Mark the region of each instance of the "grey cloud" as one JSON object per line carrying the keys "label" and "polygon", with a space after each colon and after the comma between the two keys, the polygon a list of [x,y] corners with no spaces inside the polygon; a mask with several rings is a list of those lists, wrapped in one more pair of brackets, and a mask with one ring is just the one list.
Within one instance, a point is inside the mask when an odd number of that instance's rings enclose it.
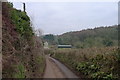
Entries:
{"label": "grey cloud", "polygon": [[80,30],[88,28],[92,28],[97,26],[97,27],[101,26],[112,25],[117,24],[117,16],[118,18],[117,12],[118,14],[117,7],[117,3],[113,2],[63,2],[59,3],[53,2],[46,2],[48,3],[40,2],[39,3],[33,2],[35,3],[31,2],[33,3],[27,3],[27,13],[33,18],[32,20],[34,25],[36,29],[39,28],[41,28],[44,32],[44,34],[50,33],[55,34],[60,34],[66,32],[77,30],[77,31]]}

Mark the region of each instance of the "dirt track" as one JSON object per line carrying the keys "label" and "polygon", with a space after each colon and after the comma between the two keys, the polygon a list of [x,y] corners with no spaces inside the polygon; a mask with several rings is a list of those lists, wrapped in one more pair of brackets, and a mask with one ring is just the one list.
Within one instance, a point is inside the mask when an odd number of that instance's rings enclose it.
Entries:
{"label": "dirt track", "polygon": [[49,57],[50,56],[46,56],[46,68],[44,76],[44,78],[65,78],[65,77],[58,67]]}
{"label": "dirt track", "polygon": [[47,55],[46,58],[46,68],[44,76],[44,78],[78,78],[74,73],[61,63],[55,59],[52,58]]}

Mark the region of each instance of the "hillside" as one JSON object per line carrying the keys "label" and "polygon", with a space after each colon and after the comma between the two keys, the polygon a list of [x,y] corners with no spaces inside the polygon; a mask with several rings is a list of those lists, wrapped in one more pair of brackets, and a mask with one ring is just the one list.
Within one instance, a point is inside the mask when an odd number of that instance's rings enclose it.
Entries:
{"label": "hillside", "polygon": [[30,25],[30,20],[29,16],[27,16],[26,12],[21,11],[14,8],[13,7],[12,3],[9,3],[5,2],[3,3],[2,4],[2,38],[2,77],[5,78],[38,78],[42,77],[44,68],[45,66],[44,57],[41,39],[36,36],[35,35],[33,31],[31,26]]}
{"label": "hillside", "polygon": [[118,34],[117,25],[113,26],[103,27],[93,28],[95,29],[89,29],[78,31],[68,32],[61,35],[55,36],[51,34],[49,35],[45,35],[43,38],[49,42],[49,43],[53,45],[58,44],[70,44],[74,46],[76,48],[83,48],[96,47],[100,47],[113,46],[117,46],[118,42],[117,44],[118,38]]}
{"label": "hillside", "polygon": [[79,48],[95,47],[111,46],[117,45],[118,37],[118,35],[117,26],[110,26],[108,27],[102,27],[91,29],[84,30],[80,31],[73,32],[69,32],[59,36],[58,40],[59,44],[71,44],[76,47]]}

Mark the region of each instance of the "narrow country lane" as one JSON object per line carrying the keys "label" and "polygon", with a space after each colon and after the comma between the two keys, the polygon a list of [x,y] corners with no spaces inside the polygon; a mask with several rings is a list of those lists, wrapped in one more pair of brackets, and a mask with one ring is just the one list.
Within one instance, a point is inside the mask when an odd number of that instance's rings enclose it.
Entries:
{"label": "narrow country lane", "polygon": [[46,59],[46,68],[44,76],[44,78],[65,78],[65,77],[58,67],[57,66],[50,58],[47,54]]}
{"label": "narrow country lane", "polygon": [[77,79],[78,77],[70,70],[64,65],[55,59],[47,55],[46,56],[46,69],[44,74],[44,78],[77,78],[75,79],[80,80],[78,79]]}

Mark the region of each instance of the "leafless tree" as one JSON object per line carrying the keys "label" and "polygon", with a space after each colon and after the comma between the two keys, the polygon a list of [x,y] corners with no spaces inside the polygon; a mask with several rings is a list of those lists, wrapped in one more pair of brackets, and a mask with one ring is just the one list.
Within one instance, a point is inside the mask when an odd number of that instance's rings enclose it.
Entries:
{"label": "leafless tree", "polygon": [[35,30],[35,34],[40,37],[42,35],[43,31],[39,28],[40,29]]}

